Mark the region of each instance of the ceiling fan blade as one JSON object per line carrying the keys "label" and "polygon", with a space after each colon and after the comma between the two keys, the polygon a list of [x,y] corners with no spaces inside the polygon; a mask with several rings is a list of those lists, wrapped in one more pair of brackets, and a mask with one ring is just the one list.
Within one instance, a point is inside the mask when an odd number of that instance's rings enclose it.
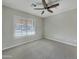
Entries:
{"label": "ceiling fan blade", "polygon": [[44,14],[44,11],[42,11],[41,15]]}
{"label": "ceiling fan blade", "polygon": [[32,6],[36,7],[37,5],[33,3],[32,2]]}
{"label": "ceiling fan blade", "polygon": [[45,9],[47,6],[47,4],[45,0],[42,0],[42,2]]}
{"label": "ceiling fan blade", "polygon": [[47,10],[51,13],[53,13],[53,11],[48,9]]}
{"label": "ceiling fan blade", "polygon": [[36,10],[43,10],[45,8],[33,8]]}
{"label": "ceiling fan blade", "polygon": [[59,6],[59,3],[52,5],[48,7],[49,8],[47,9],[52,8]]}

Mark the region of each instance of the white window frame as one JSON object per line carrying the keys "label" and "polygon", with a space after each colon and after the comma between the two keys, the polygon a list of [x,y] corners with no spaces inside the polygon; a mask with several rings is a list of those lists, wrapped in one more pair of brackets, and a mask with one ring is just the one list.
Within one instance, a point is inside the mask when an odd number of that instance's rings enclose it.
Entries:
{"label": "white window frame", "polygon": [[[17,37],[23,37],[28,36],[35,35],[35,29],[34,20],[29,18],[25,18],[20,16],[14,16],[14,36]],[[20,34],[22,35],[19,35],[19,33],[16,33],[16,20],[20,20],[19,19],[32,20],[32,26],[34,31],[33,32],[29,31],[31,32],[26,31],[25,34],[21,32]],[[22,24],[21,23],[21,25],[22,25]],[[22,31],[22,30],[21,29],[21,31]]]}

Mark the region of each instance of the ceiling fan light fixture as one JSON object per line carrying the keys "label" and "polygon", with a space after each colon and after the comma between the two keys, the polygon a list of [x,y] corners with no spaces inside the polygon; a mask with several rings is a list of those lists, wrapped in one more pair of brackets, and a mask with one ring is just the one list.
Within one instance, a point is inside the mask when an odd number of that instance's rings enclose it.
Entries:
{"label": "ceiling fan light fixture", "polygon": [[[41,0],[42,2],[43,8],[33,8],[36,10],[43,10],[41,14],[41,15],[44,14],[44,9],[51,13],[53,13],[53,11],[49,9],[54,8],[60,5],[58,4],[60,3],[56,3],[50,6],[49,5],[46,1],[47,0]],[[61,0],[57,0],[55,1],[59,1]]]}

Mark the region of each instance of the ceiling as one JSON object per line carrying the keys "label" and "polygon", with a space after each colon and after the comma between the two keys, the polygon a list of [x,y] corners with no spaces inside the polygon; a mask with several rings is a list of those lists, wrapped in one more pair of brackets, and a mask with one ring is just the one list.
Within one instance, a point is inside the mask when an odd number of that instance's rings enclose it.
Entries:
{"label": "ceiling", "polygon": [[[59,6],[55,8],[51,8],[51,11],[52,9],[54,13],[49,13],[49,12],[45,10],[45,12],[42,16],[41,14],[42,10],[36,10],[32,9],[34,8],[32,5],[32,3],[37,3],[39,5],[36,7],[43,7],[42,3],[41,5],[42,1],[43,0],[3,0],[3,5],[5,5],[12,8],[22,11],[26,12],[30,14],[42,17],[48,17],[49,16],[58,14],[72,9],[76,9],[77,7],[77,0],[59,0],[61,1],[58,0],[58,2],[61,4]],[[47,3],[52,4],[53,4],[54,1],[56,1],[56,0],[46,0]]]}

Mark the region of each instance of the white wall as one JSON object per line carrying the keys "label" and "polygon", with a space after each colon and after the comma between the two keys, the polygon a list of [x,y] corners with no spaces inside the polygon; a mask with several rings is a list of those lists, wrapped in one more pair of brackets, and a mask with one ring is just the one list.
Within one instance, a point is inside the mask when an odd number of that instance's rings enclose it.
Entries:
{"label": "white wall", "polygon": [[[3,25],[2,23],[3,27],[2,25],[3,29],[2,27],[3,32],[2,30],[3,40],[2,38],[3,47],[2,48],[4,49],[8,47],[14,46],[18,44],[22,44],[20,43],[25,42],[41,39],[42,37],[42,19],[38,17],[25,13],[20,11],[9,8],[5,6],[3,6],[2,10],[3,8],[2,14],[3,12],[3,16],[2,19],[3,17],[2,21]],[[27,17],[25,18],[30,18],[34,20],[35,25],[36,29],[35,27],[36,31],[36,35],[30,36],[28,36],[21,38],[18,39],[14,37],[14,19],[13,18],[15,15],[20,16]]]}
{"label": "white wall", "polygon": [[76,46],[77,37],[76,33],[77,35],[77,24],[76,26],[77,22],[76,24],[77,20],[77,16],[76,9],[72,10],[65,12],[55,15],[48,17],[44,19],[44,27],[45,25],[44,31],[45,29],[44,34],[45,32],[44,36],[45,38],[57,41],[61,42],[72,45]]}
{"label": "white wall", "polygon": [[[77,17],[76,13],[76,9],[70,11],[64,12],[60,14],[51,16],[46,18],[43,20],[41,18],[31,15],[27,13],[25,13],[21,11],[15,10],[5,6],[3,6],[3,12],[2,10],[3,15],[2,13],[3,16],[2,19],[3,17],[2,21],[3,25],[2,23],[3,27],[2,25],[3,28],[2,29],[3,33],[2,31],[3,38],[2,36],[3,40],[2,38],[3,47],[2,48],[4,49],[8,47],[14,46],[15,45],[23,43],[21,42],[26,42],[31,41],[34,40],[32,41],[36,40],[41,39],[43,34],[45,35],[44,36],[45,38],[61,42],[72,45],[76,45],[76,28],[77,30],[76,25],[76,17]],[[23,17],[30,18],[34,19],[34,20],[36,27],[36,35],[32,36],[28,36],[21,38],[18,39],[14,37],[14,21],[13,23],[14,19],[12,18],[16,15],[23,16]],[[43,25],[43,21],[44,23],[44,28]],[[43,32],[44,30],[44,33]]]}

